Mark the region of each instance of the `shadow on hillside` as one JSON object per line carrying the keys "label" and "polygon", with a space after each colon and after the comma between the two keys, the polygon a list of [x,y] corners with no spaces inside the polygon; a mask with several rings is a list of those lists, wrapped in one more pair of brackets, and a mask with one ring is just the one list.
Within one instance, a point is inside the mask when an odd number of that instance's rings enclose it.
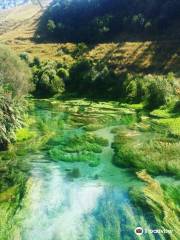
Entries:
{"label": "shadow on hillside", "polygon": [[[120,72],[126,72],[143,73],[147,74],[151,73],[158,74],[165,74],[169,72],[174,72],[180,78],[180,41],[154,41],[156,42],[151,42],[133,43],[137,45],[136,47],[132,47],[130,42],[130,49],[127,49],[126,42],[120,43],[114,47],[110,50],[108,52],[103,58],[102,62],[111,64],[112,68],[116,69]],[[116,53],[121,54],[116,58]]]}
{"label": "shadow on hillside", "polygon": [[[175,36],[177,40],[180,39],[179,26],[178,24],[179,20],[179,16],[178,16],[168,24],[162,25],[161,29],[157,23],[150,31],[143,29],[141,30],[132,24],[130,26],[122,23],[123,19],[118,17],[122,10],[121,4],[111,3],[107,7],[105,3],[99,4],[89,4],[91,1],[63,1],[57,0],[59,1],[52,1],[47,7],[39,20],[36,31],[34,35],[34,40],[38,42],[50,43],[59,42],[63,43],[70,42],[78,43],[83,42],[95,44],[106,42],[143,42],[161,40],[173,40]],[[103,17],[107,17],[108,14],[114,16],[114,20],[110,21],[109,25],[105,26],[108,19],[103,19]],[[130,17],[132,13],[129,9],[129,6],[126,6],[126,17]],[[119,7],[117,9],[113,8],[111,10],[111,5]],[[101,8],[105,4],[106,9]],[[138,7],[143,11],[137,2]],[[134,14],[136,14],[136,10],[134,8]],[[117,15],[117,10],[120,11]],[[158,5],[156,9],[159,9]],[[161,17],[158,14],[157,17]]]}
{"label": "shadow on hillside", "polygon": [[[123,33],[117,40],[117,36],[109,36],[109,38],[103,41],[106,43],[110,43],[114,42],[117,44],[107,52],[103,58],[102,62],[111,64],[112,68],[116,69],[120,72],[124,72],[147,73],[166,73],[172,71],[178,76],[180,76],[180,40],[174,41],[171,35],[166,33],[165,36],[156,35],[156,36],[152,34],[148,36],[146,36],[140,33],[138,34],[127,34]],[[73,42],[72,39],[77,37],[73,37],[74,29],[72,32],[70,27],[65,32],[66,37],[59,33],[59,28],[63,26],[58,26],[58,32],[54,38],[49,34],[48,36],[47,24],[52,8],[51,3],[49,6],[41,17],[38,25],[37,30],[34,36],[34,40],[39,43],[60,43]],[[56,19],[59,13],[57,5],[55,5],[53,9]],[[96,47],[96,45],[103,42],[95,42],[87,44]],[[82,34],[90,35],[90,34],[87,28]],[[73,25],[77,26],[77,32],[78,30],[78,22]],[[53,32],[53,23],[51,23],[51,27]],[[63,20],[68,23],[69,19]],[[128,49],[127,42],[130,44]],[[74,43],[78,43],[78,41],[74,41]],[[55,7],[57,7],[55,12]]]}

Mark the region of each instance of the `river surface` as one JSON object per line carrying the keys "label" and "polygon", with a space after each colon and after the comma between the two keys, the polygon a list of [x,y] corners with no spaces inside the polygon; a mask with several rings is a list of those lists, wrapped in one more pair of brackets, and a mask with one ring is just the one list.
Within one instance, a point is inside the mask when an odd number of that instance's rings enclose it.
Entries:
{"label": "river surface", "polygon": [[[14,239],[29,240],[124,240],[129,240],[138,239],[134,232],[135,228],[141,226],[145,228],[151,227],[153,223],[153,219],[132,205],[128,192],[131,187],[138,187],[143,184],[130,172],[126,169],[122,169],[112,165],[113,151],[111,147],[114,137],[112,131],[112,126],[105,126],[93,132],[95,135],[108,139],[108,146],[104,147],[100,155],[101,161],[99,165],[95,167],[91,167],[87,164],[82,162],[69,163],[60,161],[52,161],[46,151],[42,150],[28,157],[31,164],[31,168],[30,177],[27,183],[27,192],[21,208],[18,212],[16,218],[17,227]],[[141,239],[164,239],[163,237],[145,234],[147,236],[141,236]],[[70,177],[69,173],[75,168],[78,169],[79,177]],[[48,113],[56,112],[48,108],[39,110]],[[79,127],[70,129],[75,132]]]}

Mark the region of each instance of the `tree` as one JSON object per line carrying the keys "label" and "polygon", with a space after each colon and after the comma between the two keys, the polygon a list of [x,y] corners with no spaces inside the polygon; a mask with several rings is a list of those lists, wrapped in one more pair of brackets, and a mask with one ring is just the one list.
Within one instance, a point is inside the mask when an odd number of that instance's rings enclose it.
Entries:
{"label": "tree", "polygon": [[54,31],[56,28],[56,26],[53,20],[48,20],[47,27],[48,31],[50,32],[54,32]]}
{"label": "tree", "polygon": [[173,93],[173,89],[172,85],[173,83],[171,80],[171,76],[169,75],[166,77],[162,76],[158,76],[152,79],[151,80],[147,88],[147,105],[150,109],[154,109],[166,104],[167,104],[170,99],[170,98]]}

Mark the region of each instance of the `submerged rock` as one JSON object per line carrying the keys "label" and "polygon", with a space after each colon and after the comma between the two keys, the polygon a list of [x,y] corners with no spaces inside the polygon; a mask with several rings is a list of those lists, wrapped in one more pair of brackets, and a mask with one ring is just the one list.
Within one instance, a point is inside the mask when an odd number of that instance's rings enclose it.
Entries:
{"label": "submerged rock", "polygon": [[67,176],[71,178],[79,178],[81,174],[79,168],[73,168],[72,170],[68,172]]}

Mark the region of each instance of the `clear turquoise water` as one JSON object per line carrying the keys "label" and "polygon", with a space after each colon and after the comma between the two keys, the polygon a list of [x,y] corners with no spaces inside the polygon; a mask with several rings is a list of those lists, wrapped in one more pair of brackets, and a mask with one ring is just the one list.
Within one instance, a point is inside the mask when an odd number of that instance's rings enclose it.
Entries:
{"label": "clear turquoise water", "polygon": [[[111,145],[114,136],[111,132],[111,127],[99,129],[95,132],[97,136],[101,136],[109,140],[109,146],[103,148],[101,155],[101,164],[97,167],[90,167],[84,163],[79,163],[52,162],[46,152],[41,151],[31,156],[30,158],[32,165],[29,181],[27,185],[27,192],[21,208],[16,215],[16,219],[17,227],[14,239],[21,240],[122,240],[129,240],[140,239],[134,233],[134,229],[139,226],[146,228],[153,228],[155,223],[152,216],[135,207],[131,202],[128,193],[129,189],[133,186],[137,188],[143,184],[132,174],[128,170],[115,167],[112,163],[113,152]],[[75,168],[78,168],[80,173],[79,178],[72,178],[67,174]],[[166,239],[162,236],[150,235],[146,234],[141,239]],[[46,115],[50,114],[52,118],[52,111],[46,108]],[[78,131],[80,130],[72,128],[71,131]]]}

